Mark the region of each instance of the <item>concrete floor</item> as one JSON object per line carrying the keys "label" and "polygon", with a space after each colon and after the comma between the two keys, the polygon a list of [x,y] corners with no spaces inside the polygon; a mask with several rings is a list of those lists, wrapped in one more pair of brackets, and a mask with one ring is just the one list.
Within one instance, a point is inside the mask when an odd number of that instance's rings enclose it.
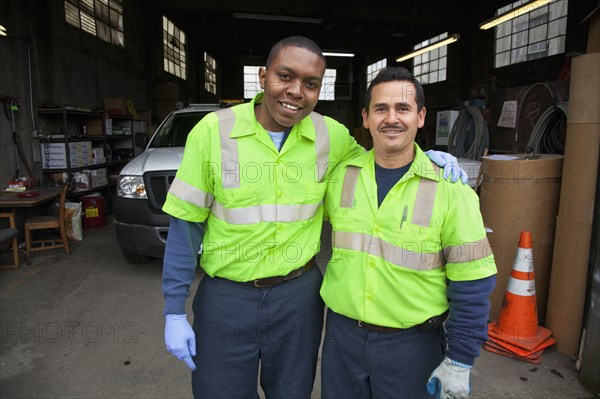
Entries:
{"label": "concrete floor", "polygon": [[[108,227],[84,230],[84,240],[73,245],[74,252],[69,256],[59,252],[48,251],[36,254],[31,265],[24,264],[19,270],[1,270],[0,276],[0,398],[191,398],[191,391],[188,371],[185,365],[171,356],[164,348],[161,286],[161,260],[157,259],[146,265],[129,265],[122,257],[115,240],[114,229],[109,221]],[[482,351],[471,376],[472,398],[595,398],[580,383],[572,360],[551,349],[546,351],[542,364],[534,365]],[[312,397],[319,398],[319,376]]]}

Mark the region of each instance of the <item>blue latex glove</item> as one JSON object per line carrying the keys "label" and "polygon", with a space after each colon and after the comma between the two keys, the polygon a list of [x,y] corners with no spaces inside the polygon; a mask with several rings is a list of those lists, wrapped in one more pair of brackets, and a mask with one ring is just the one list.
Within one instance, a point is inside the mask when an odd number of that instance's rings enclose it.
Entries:
{"label": "blue latex glove", "polygon": [[443,177],[447,180],[449,176],[452,183],[457,182],[460,177],[463,184],[467,184],[468,180],[468,176],[466,172],[459,166],[457,158],[450,154],[445,152],[439,151],[429,150],[424,153],[430,160],[440,167],[444,169]]}
{"label": "blue latex glove", "polygon": [[438,399],[466,399],[469,397],[470,389],[469,379],[471,366],[456,362],[446,357],[442,362],[432,373],[428,381],[427,386],[428,393]]}
{"label": "blue latex glove", "polygon": [[191,370],[197,369],[191,357],[196,355],[196,342],[194,332],[187,319],[185,314],[165,314],[165,342],[168,351],[180,360],[184,361]]}

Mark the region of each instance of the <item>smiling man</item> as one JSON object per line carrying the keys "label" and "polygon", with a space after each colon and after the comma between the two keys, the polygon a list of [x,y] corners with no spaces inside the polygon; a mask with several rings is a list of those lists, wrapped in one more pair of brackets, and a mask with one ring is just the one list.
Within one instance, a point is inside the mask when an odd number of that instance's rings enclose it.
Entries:
{"label": "smiling man", "polygon": [[451,183],[441,178],[441,172],[425,155],[413,139],[424,123],[426,113],[423,90],[419,82],[404,68],[386,68],[381,71],[369,86],[362,115],[363,125],[373,136],[374,149],[340,165],[325,193],[325,217],[330,219],[333,230],[333,254],[327,267],[321,292],[328,309],[322,360],[322,397],[326,399],[427,398],[430,392],[440,398],[466,398],[469,393],[469,372],[481,345],[485,341],[489,304],[488,297],[494,287],[496,268],[486,236],[475,192],[468,186]]}
{"label": "smiling man", "polygon": [[[187,140],[181,165],[170,188],[163,210],[172,216],[165,253],[162,284],[165,301],[165,342],[168,350],[192,369],[192,387],[195,398],[257,398],[257,379],[268,398],[310,398],[315,374],[323,320],[323,303],[319,295],[322,276],[313,259],[319,251],[323,211],[322,203],[326,182],[334,166],[364,152],[344,126],[332,119],[312,112],[318,100],[326,63],[320,48],[310,39],[296,36],[281,40],[273,47],[259,76],[264,93],[258,94],[251,102],[209,114],[194,127]],[[198,263],[197,255],[202,241],[203,249],[200,264],[206,274],[199,284],[192,307],[194,314],[193,329],[187,321],[185,305]]]}

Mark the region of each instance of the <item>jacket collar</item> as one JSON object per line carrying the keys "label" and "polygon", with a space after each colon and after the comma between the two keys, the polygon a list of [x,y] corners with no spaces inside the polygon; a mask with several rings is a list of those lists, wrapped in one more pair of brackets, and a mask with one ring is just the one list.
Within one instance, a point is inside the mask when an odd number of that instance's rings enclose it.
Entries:
{"label": "jacket collar", "polygon": [[[439,182],[440,180],[440,170],[438,166],[433,164],[433,163],[424,153],[416,143],[413,143],[415,153],[415,157],[408,172],[404,177],[408,178],[415,175]],[[374,150],[372,149],[349,161],[347,164],[361,168],[374,167]]]}
{"label": "jacket collar", "polygon": [[[266,131],[257,120],[254,113],[254,107],[263,102],[264,93],[260,92],[248,103],[239,105],[235,107],[246,107],[243,111],[235,114],[242,119],[246,119],[244,123],[236,124],[230,135],[231,138],[235,138],[259,134],[260,131]],[[316,133],[309,115],[300,121],[297,125],[293,126],[290,132],[290,135],[297,134],[306,138],[314,142],[316,139]],[[247,127],[249,126],[254,126],[251,128]]]}

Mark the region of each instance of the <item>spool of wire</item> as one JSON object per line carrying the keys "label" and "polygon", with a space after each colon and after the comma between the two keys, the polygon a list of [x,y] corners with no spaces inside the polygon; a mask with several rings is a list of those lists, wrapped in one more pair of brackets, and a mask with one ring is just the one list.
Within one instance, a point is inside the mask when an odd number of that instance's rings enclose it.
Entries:
{"label": "spool of wire", "polygon": [[[473,106],[468,106],[461,110],[453,126],[448,139],[448,152],[459,158],[467,158],[476,160],[480,160],[486,148],[489,148],[489,134],[487,125],[479,109]],[[474,138],[468,149],[465,148],[467,144],[467,136],[468,130],[470,125],[474,125]]]}
{"label": "spool of wire", "polygon": [[551,106],[546,109],[536,122],[533,129],[527,145],[527,153],[532,152],[535,154],[564,154],[565,144],[565,133],[561,125],[562,120],[566,120],[568,104],[567,102],[562,102]]}

